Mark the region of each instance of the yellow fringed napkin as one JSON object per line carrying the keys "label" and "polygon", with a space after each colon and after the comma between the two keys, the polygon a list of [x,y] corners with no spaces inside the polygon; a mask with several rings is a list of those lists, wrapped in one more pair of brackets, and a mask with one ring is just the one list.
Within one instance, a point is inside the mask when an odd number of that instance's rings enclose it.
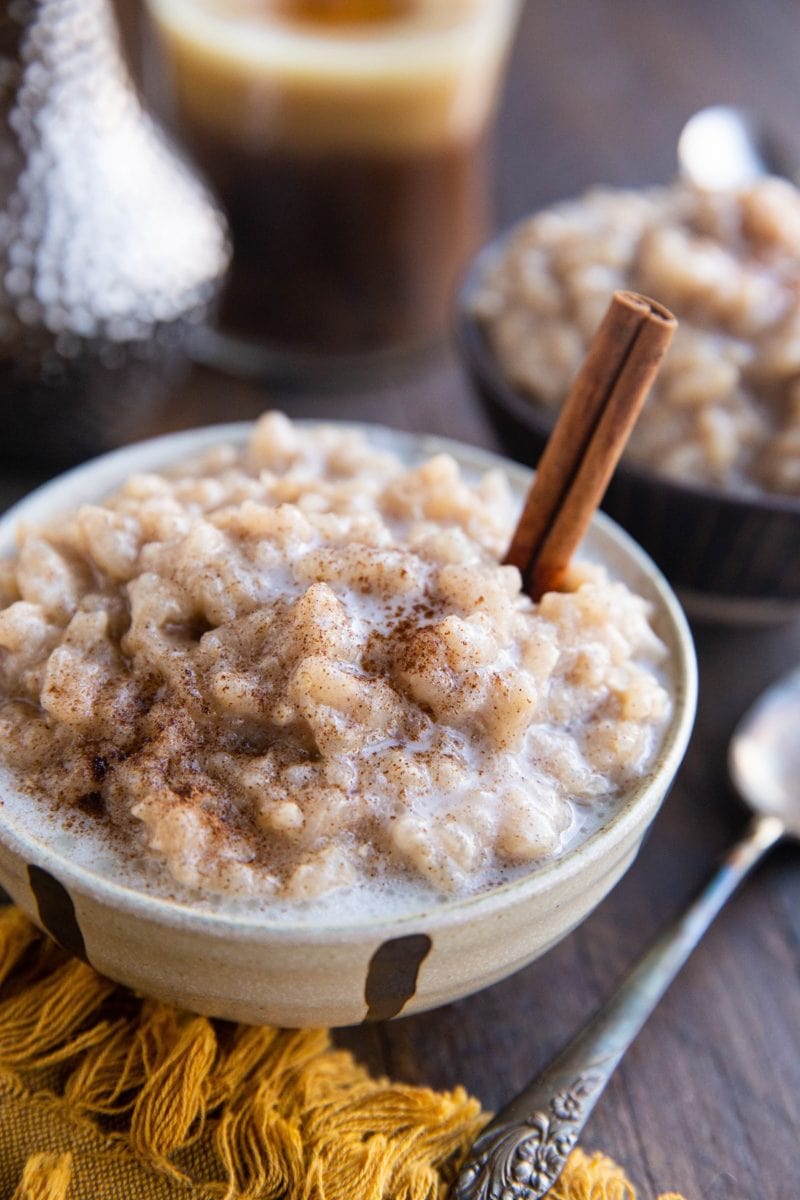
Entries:
{"label": "yellow fringed napkin", "polygon": [[[42,936],[17,909],[0,909],[0,1200],[388,1200],[442,1200],[464,1154],[487,1117],[462,1087],[446,1093],[371,1078],[349,1053],[333,1048],[326,1031],[296,1031],[238,1026],[207,1020],[131,994],[67,955]],[[636,1200],[636,1193],[619,1167],[604,1156],[574,1151],[552,1200]]]}

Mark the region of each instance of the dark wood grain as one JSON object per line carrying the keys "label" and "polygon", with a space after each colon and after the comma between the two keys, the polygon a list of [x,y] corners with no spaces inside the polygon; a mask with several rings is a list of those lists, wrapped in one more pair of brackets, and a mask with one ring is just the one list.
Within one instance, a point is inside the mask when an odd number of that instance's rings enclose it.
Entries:
{"label": "dark wood grain", "polygon": [[[795,1200],[800,1190],[800,858],[794,848],[779,849],[726,910],[636,1042],[593,1117],[584,1144],[602,1148],[625,1163],[647,1199],[671,1187],[696,1200]],[[673,171],[675,139],[685,118],[700,105],[721,100],[743,103],[767,117],[788,145],[800,147],[800,87],[797,80],[800,7],[788,0],[677,0],[669,5],[618,0],[539,0],[526,6],[499,118],[496,161],[497,212],[500,223],[598,181],[642,184],[666,180]],[[763,687],[800,658],[800,627],[765,630],[696,629],[701,681],[698,723],[684,767],[634,867],[603,905],[571,937],[512,979],[437,1012],[339,1034],[377,1070],[444,1088],[463,1081],[490,1109],[507,1101],[574,1031],[642,950],[662,922],[675,913],[709,873],[716,856],[740,833],[745,819],[726,782],[726,741],[740,713]],[[126,439],[193,424],[252,416],[269,405],[296,415],[357,418],[444,434],[492,447],[493,436],[450,351],[443,349],[404,377],[359,390],[292,393],[196,370],[189,382],[156,413],[129,415]],[[0,479],[0,499],[8,501],[34,479],[26,470]]]}

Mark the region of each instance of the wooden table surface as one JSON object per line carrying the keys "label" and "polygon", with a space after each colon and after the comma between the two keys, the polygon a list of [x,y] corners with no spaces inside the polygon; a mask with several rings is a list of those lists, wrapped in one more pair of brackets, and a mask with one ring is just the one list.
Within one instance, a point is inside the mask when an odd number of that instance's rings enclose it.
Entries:
{"label": "wooden table surface", "polygon": [[[800,856],[791,846],[777,851],[727,908],[633,1046],[600,1103],[583,1140],[586,1148],[602,1148],[626,1165],[645,1200],[671,1188],[694,1200],[796,1200],[800,1191]],[[705,103],[733,100],[768,117],[789,147],[798,142],[800,99],[796,61],[800,37],[800,7],[787,0],[675,0],[670,5],[619,0],[539,0],[526,6],[499,117],[496,164],[498,224],[596,182],[644,184],[666,180],[673,171],[675,139],[686,116]],[[684,766],[638,860],[614,892],[578,930],[540,960],[504,983],[432,1013],[339,1034],[377,1070],[444,1089],[463,1082],[489,1109],[501,1105],[537,1071],[595,1008],[665,920],[680,909],[745,823],[726,778],[726,742],[739,715],[762,688],[800,658],[800,626],[767,630],[695,628],[701,679],[698,723]],[[400,381],[345,394],[288,393],[199,370],[159,413],[132,418],[128,437],[186,425],[251,416],[272,405],[296,415],[356,417],[494,446],[493,434],[451,353],[445,349]],[[0,498],[11,499],[47,469],[8,468],[0,480]]]}

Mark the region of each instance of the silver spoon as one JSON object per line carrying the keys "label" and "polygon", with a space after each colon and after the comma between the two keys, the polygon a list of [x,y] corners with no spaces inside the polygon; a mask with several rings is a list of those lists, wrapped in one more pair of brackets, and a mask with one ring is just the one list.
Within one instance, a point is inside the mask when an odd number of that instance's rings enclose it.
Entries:
{"label": "silver spoon", "polygon": [[680,175],[699,186],[709,188],[738,188],[752,183],[758,178],[769,174],[792,178],[796,175],[795,166],[766,128],[745,110],[730,105],[714,105],[697,111],[685,124],[678,140],[677,153]]}
{"label": "silver spoon", "polygon": [[476,1139],[451,1191],[451,1200],[538,1200],[554,1185],[617,1064],[726,901],[763,856],[784,835],[800,838],[800,669],[768,689],[742,719],[729,746],[729,772],[737,790],[754,813],[745,837],[728,852],[714,876],[684,913],[668,926],[613,994],[542,1074],[490,1122]]}

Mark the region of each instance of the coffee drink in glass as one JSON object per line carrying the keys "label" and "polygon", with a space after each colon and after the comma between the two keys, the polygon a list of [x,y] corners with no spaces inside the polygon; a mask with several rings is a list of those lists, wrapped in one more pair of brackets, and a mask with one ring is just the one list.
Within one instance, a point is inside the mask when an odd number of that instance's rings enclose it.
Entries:
{"label": "coffee drink in glass", "polygon": [[230,221],[235,256],[220,315],[221,331],[251,344],[311,355],[350,355],[428,345],[445,331],[454,286],[462,267],[488,230],[487,142],[502,69],[518,9],[518,0],[148,0],[157,37],[160,92],[169,99],[163,113],[215,190]]}

